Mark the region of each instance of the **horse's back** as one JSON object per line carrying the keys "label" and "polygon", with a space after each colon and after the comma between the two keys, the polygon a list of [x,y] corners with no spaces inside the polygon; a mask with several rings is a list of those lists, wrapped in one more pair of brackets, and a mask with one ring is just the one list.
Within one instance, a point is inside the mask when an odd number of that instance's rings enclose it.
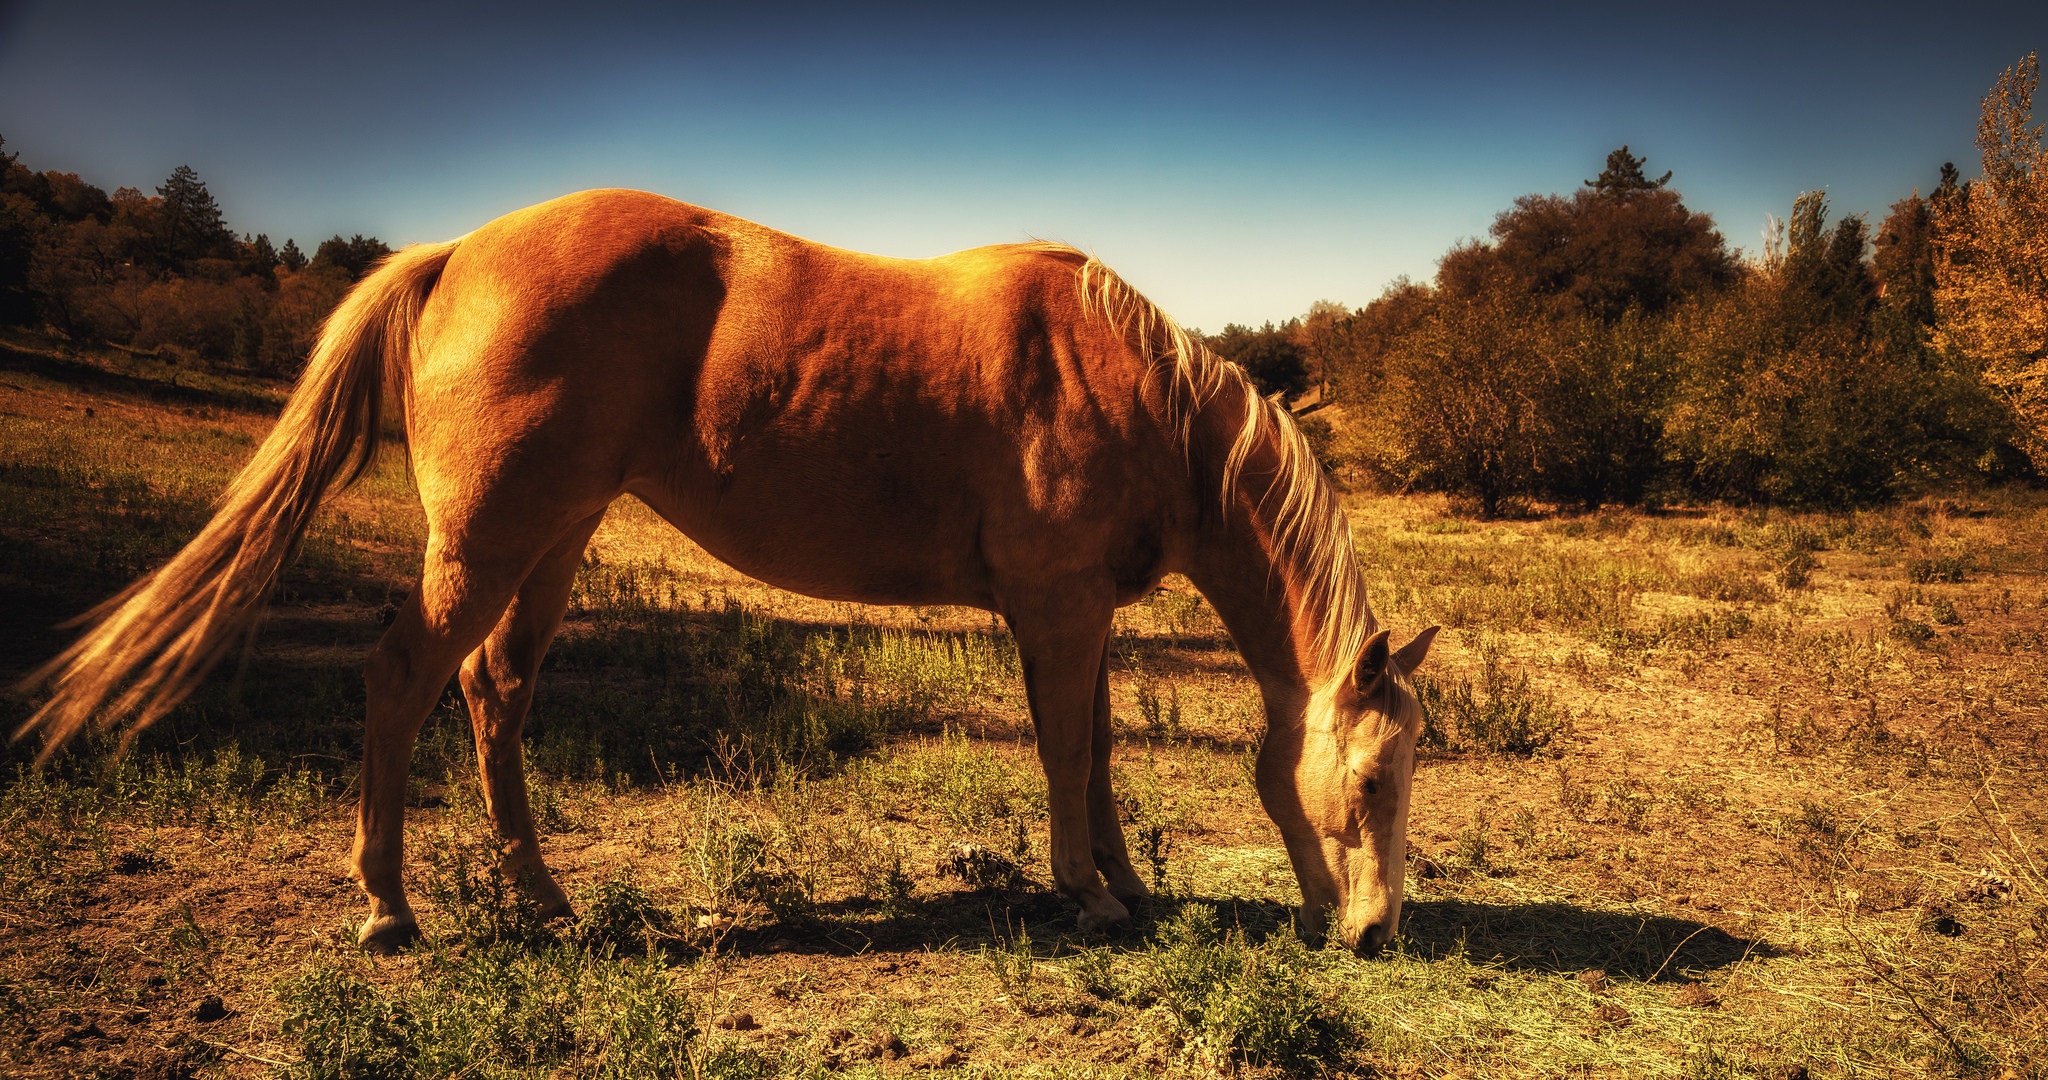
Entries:
{"label": "horse's back", "polygon": [[[1080,253],[1048,244],[1002,245],[923,260],[886,259],[812,243],[730,216],[639,192],[587,192],[511,214],[465,239],[444,276],[434,353],[417,392],[448,405],[439,440],[488,455],[505,447],[552,465],[556,490],[637,493],[723,560],[757,577],[810,594],[865,601],[993,604],[1004,580],[1045,579],[1113,563],[1120,578],[1154,574],[1168,523],[1182,511],[1181,460],[1146,399],[1147,366],[1112,328],[1087,315],[1076,290]],[[432,417],[414,420],[414,437],[437,438]]]}

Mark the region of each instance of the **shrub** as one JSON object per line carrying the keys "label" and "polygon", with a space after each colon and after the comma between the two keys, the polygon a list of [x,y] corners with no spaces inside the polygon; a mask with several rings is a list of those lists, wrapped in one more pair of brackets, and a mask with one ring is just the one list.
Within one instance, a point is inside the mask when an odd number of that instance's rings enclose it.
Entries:
{"label": "shrub", "polygon": [[1467,678],[1416,676],[1413,683],[1423,708],[1423,728],[1419,741],[1424,748],[1458,751],[1476,751],[1527,756],[1548,746],[1556,737],[1570,730],[1571,715],[1548,694],[1533,688],[1526,674],[1510,674],[1503,665],[1498,647],[1490,642],[1481,645],[1481,669],[1477,685]]}
{"label": "shrub", "polygon": [[1337,1066],[1359,1037],[1357,1021],[1317,986],[1318,959],[1288,930],[1253,944],[1240,929],[1219,933],[1215,908],[1190,903],[1162,928],[1136,972],[1119,980],[1118,996],[1128,1003],[1149,1007],[1184,1057],[1209,1066],[1249,1065],[1278,1067],[1292,1075]]}

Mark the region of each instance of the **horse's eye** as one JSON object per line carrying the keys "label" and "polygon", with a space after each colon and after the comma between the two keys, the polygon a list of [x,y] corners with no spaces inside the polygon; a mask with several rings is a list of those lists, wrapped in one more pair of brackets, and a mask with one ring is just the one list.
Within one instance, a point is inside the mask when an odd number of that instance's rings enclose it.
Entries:
{"label": "horse's eye", "polygon": [[1379,786],[1376,780],[1367,780],[1365,784],[1365,791],[1367,795],[1376,795],[1379,789]]}

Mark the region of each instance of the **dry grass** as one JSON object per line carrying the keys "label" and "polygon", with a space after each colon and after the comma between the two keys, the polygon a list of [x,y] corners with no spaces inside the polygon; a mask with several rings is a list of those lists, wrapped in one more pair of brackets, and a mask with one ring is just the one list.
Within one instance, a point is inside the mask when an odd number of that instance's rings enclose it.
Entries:
{"label": "dry grass", "polygon": [[[2048,500],[2012,492],[1832,517],[1713,510],[1470,523],[1430,499],[1357,499],[1351,512],[1378,611],[1397,628],[1449,627],[1430,663],[1440,731],[1416,779],[1409,908],[1392,955],[1372,960],[1301,948],[1284,927],[1293,877],[1249,786],[1257,697],[1213,614],[1182,581],[1120,614],[1116,641],[1120,787],[1136,854],[1165,892],[1130,936],[1085,940],[1046,883],[1043,794],[1009,642],[984,612],[863,608],[797,598],[737,577],[628,501],[600,529],[528,732],[536,800],[552,863],[585,913],[577,926],[538,927],[488,876],[468,733],[452,698],[430,722],[414,772],[411,869],[429,940],[398,960],[369,962],[349,945],[359,902],[343,878],[360,696],[352,671],[419,540],[400,456],[324,516],[248,663],[219,677],[120,763],[91,747],[40,775],[15,751],[0,779],[0,1059],[9,1075],[606,1076],[882,1074],[1117,1076],[1314,1072],[1416,1076],[2028,1076],[2048,1070],[2043,761]],[[49,628],[174,549],[267,423],[269,388],[50,354],[20,341],[0,354],[0,677],[22,672],[62,642]]]}

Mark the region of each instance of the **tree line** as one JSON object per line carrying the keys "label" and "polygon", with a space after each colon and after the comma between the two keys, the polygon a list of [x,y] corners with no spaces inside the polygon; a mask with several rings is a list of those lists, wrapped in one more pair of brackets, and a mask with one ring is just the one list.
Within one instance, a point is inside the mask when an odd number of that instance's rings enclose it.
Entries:
{"label": "tree line", "polygon": [[[1326,463],[1383,489],[1449,491],[1491,516],[1532,498],[1585,506],[1704,499],[1840,506],[1890,498],[1929,484],[2037,478],[2048,470],[2048,156],[2030,116],[2039,66],[2033,54],[2002,74],[1985,100],[1977,139],[1984,175],[1966,184],[1945,164],[1931,192],[1895,202],[1873,233],[1861,214],[1831,218],[1824,193],[1801,193],[1756,254],[1732,251],[1707,215],[1686,208],[1667,171],[1653,179],[1626,145],[1609,154],[1601,173],[1570,194],[1526,195],[1496,217],[1488,238],[1453,246],[1428,284],[1401,279],[1363,309],[1320,303],[1284,326],[1227,326],[1206,343],[1245,368],[1266,392],[1312,404],[1303,421]],[[278,376],[298,371],[328,311],[390,248],[374,238],[332,236],[307,257],[293,241],[235,234],[196,171],[181,165],[151,196],[125,186],[109,194],[69,173],[31,171],[0,142],[0,323],[39,325],[69,337]]]}
{"label": "tree line", "polygon": [[1873,233],[1861,214],[1832,219],[1824,193],[1801,193],[1756,254],[1731,251],[1707,215],[1687,209],[1667,172],[1652,179],[1626,145],[1610,154],[1601,173],[1568,195],[1526,195],[1496,217],[1487,239],[1461,243],[1443,256],[1433,283],[1400,280],[1360,310],[1323,303],[1283,326],[1229,327],[1206,341],[1244,366],[1267,392],[1314,401],[1304,420],[1326,463],[1385,489],[1449,491],[1489,516],[1532,499],[1585,506],[1707,499],[1837,507],[1891,498],[1932,484],[2036,478],[2048,468],[2048,158],[2030,118],[2039,62],[2032,55],[2002,75],[1986,100],[1978,137],[1984,176],[1967,184],[1946,164],[1931,191],[1895,202]]}
{"label": "tree line", "polygon": [[267,375],[292,375],[303,363],[322,322],[349,287],[391,249],[373,237],[338,235],[320,243],[309,258],[290,238],[279,249],[264,234],[237,236],[198,173],[180,165],[151,196],[125,186],[109,194],[72,173],[37,172],[21,164],[0,139],[0,324],[41,325],[78,341],[102,342],[158,354],[177,362],[232,366]]}

